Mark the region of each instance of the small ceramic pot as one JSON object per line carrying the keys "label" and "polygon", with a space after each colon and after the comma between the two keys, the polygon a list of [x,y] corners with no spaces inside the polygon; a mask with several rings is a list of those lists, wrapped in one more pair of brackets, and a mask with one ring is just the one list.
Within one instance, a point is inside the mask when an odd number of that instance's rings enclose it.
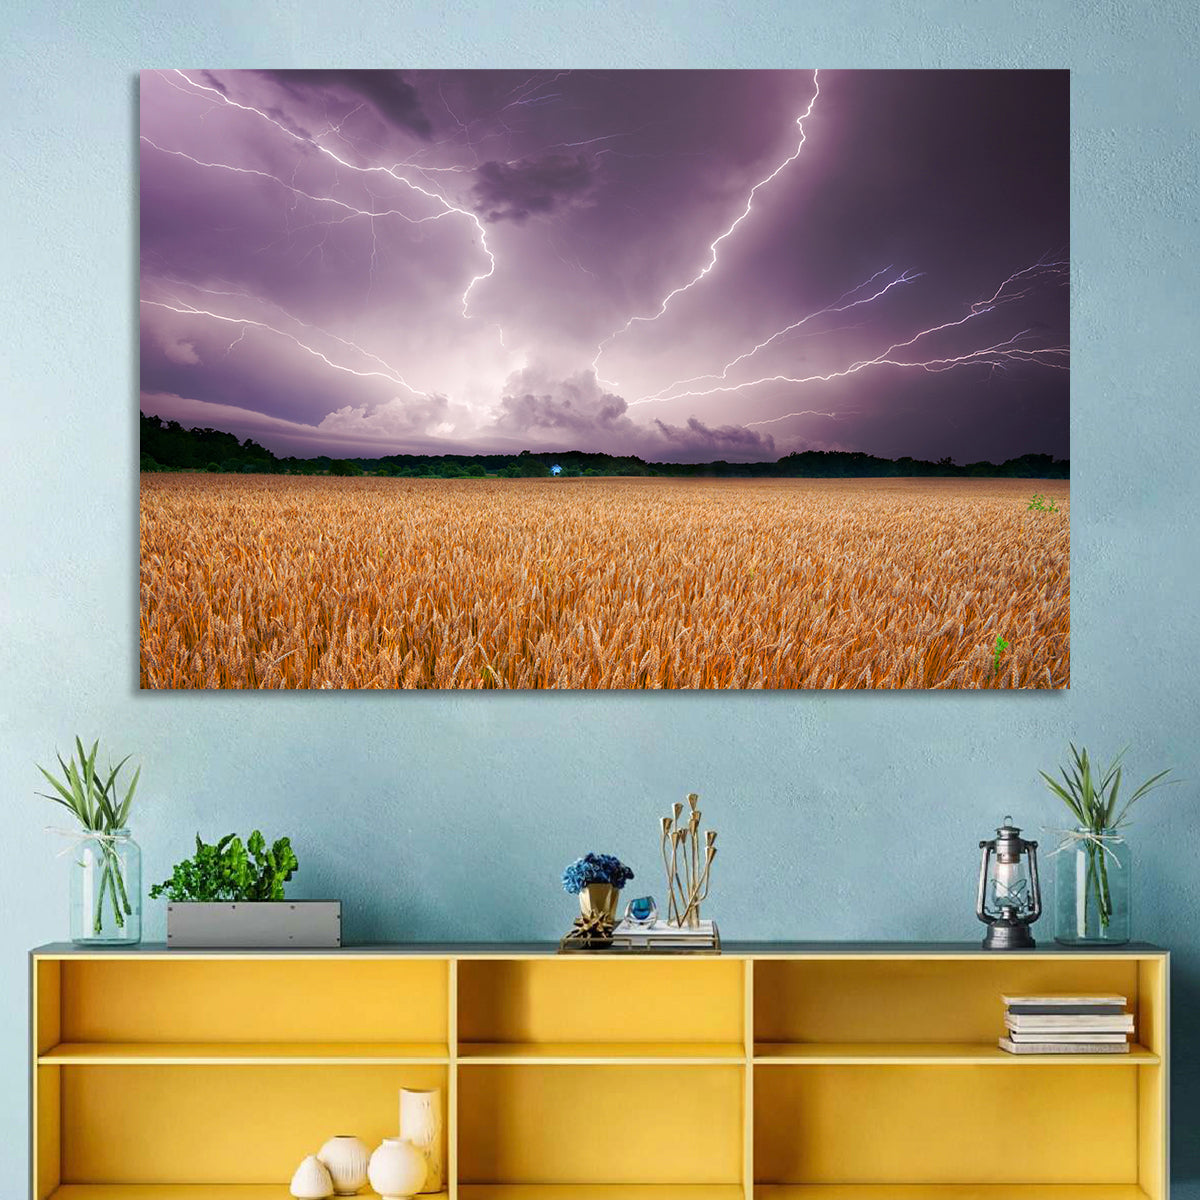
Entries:
{"label": "small ceramic pot", "polygon": [[332,1180],[334,1193],[341,1196],[352,1195],[359,1191],[368,1181],[369,1149],[359,1138],[349,1135],[337,1135],[323,1145],[317,1156],[327,1169]]}
{"label": "small ceramic pot", "polygon": [[371,1156],[369,1164],[369,1179],[372,1187],[385,1200],[409,1200],[423,1188],[427,1173],[427,1164],[424,1156],[409,1140],[400,1138],[385,1138]]}
{"label": "small ceramic pot", "polygon": [[329,1172],[323,1163],[315,1156],[310,1155],[303,1160],[292,1177],[290,1188],[291,1195],[299,1200],[325,1200],[333,1194],[333,1183]]}

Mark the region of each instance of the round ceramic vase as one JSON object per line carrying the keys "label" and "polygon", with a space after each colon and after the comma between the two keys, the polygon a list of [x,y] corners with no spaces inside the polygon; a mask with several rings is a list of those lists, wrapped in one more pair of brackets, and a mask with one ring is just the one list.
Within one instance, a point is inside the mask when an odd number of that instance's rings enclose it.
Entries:
{"label": "round ceramic vase", "polygon": [[427,1165],[427,1176],[420,1190],[424,1192],[439,1192],[443,1189],[442,1120],[441,1089],[434,1088],[429,1090],[401,1089],[399,1099],[399,1131],[402,1138],[412,1142],[424,1157]]}
{"label": "round ceramic vase", "polygon": [[327,1169],[332,1180],[334,1193],[341,1196],[352,1195],[359,1191],[368,1181],[368,1163],[370,1155],[368,1148],[359,1138],[349,1135],[337,1135],[324,1144],[317,1156]]}
{"label": "round ceramic vase", "polygon": [[325,1200],[333,1194],[333,1186],[330,1174],[324,1164],[315,1156],[309,1155],[302,1161],[293,1176],[290,1185],[290,1194],[298,1200]]}
{"label": "round ceramic vase", "polygon": [[427,1173],[426,1161],[419,1149],[406,1139],[398,1138],[385,1138],[371,1156],[369,1164],[369,1179],[372,1187],[385,1200],[410,1200],[424,1185]]}

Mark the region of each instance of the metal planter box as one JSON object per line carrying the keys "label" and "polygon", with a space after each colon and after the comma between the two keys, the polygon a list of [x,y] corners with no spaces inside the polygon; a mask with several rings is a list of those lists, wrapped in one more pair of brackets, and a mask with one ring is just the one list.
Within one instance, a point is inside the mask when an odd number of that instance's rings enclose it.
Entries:
{"label": "metal planter box", "polygon": [[168,948],[327,948],[341,946],[341,901],[288,901],[260,902],[184,902],[167,904]]}

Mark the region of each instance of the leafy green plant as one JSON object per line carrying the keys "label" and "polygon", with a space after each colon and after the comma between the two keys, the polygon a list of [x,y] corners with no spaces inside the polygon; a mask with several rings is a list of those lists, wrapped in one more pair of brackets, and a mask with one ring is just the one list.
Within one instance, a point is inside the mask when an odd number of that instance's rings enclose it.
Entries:
{"label": "leafy green plant", "polygon": [[998,675],[1001,655],[1004,651],[1010,648],[1010,644],[1001,636],[997,634],[995,645],[993,649],[993,675]]}
{"label": "leafy green plant", "polygon": [[197,833],[195,855],[174,865],[171,878],[151,887],[149,895],[156,899],[163,895],[171,902],[246,901],[283,900],[284,885],[300,867],[288,837],[280,838],[268,847],[261,831],[255,830],[245,844],[236,834],[226,835],[214,844],[206,844]]}
{"label": "leafy green plant", "polygon": [[1042,494],[1035,494],[1028,503],[1026,511],[1059,512],[1058,508],[1054,499],[1052,498],[1047,502],[1045,498]]}
{"label": "leafy green plant", "polygon": [[120,859],[114,847],[114,834],[125,828],[140,776],[140,766],[135,772],[122,797],[118,787],[118,777],[131,756],[124,758],[113,767],[110,762],[107,775],[97,767],[99,740],[88,751],[76,736],[74,753],[69,762],[56,752],[62,775],[57,778],[39,764],[38,769],[54,790],[53,794],[37,793],[67,809],[85,833],[94,835],[104,861],[93,917],[93,930],[97,935],[101,934],[105,900],[109,899],[116,925],[123,929],[126,916],[132,913]]}
{"label": "leafy green plant", "polygon": [[1082,840],[1087,858],[1085,889],[1094,890],[1102,928],[1107,928],[1113,911],[1105,855],[1104,837],[1113,837],[1130,819],[1130,811],[1134,804],[1162,782],[1171,769],[1162,771],[1146,780],[1121,802],[1120,795],[1124,749],[1118,753],[1107,767],[1095,773],[1086,748],[1079,750],[1069,743],[1071,758],[1070,770],[1061,766],[1062,784],[1044,771],[1039,773],[1053,793],[1065,803],[1085,835]]}

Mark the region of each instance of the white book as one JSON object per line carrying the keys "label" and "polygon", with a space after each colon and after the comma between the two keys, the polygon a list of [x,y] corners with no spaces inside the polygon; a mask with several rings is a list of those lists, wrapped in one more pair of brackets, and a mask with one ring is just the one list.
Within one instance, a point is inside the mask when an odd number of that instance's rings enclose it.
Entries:
{"label": "white book", "polygon": [[1057,994],[1035,995],[1005,995],[1000,997],[1007,1006],[1075,1006],[1098,1005],[1125,1007],[1128,997],[1116,995],[1067,995]]}
{"label": "white book", "polygon": [[639,925],[626,919],[618,924],[613,933],[613,946],[619,948],[624,947],[642,949],[662,948],[667,949],[702,949],[719,945],[719,938],[713,921],[701,921],[698,927],[678,927],[660,919],[652,925]]}
{"label": "white book", "polygon": [[1127,1002],[1126,997],[1115,995],[1002,995],[1009,1012],[1015,1015],[1034,1015],[1107,1016],[1123,1013]]}
{"label": "white book", "polygon": [[1134,1028],[1133,1014],[1124,1013],[1106,1017],[1100,1016],[1069,1016],[1017,1015],[1006,1013],[1004,1020],[1007,1028],[1023,1032],[1073,1031],[1080,1032],[1132,1032]]}
{"label": "white book", "polygon": [[999,1041],[1000,1048],[1010,1053],[1019,1054],[1120,1054],[1129,1052],[1128,1043],[1117,1044],[1111,1043],[1063,1043],[1059,1042],[1034,1044],[1014,1042],[1010,1039],[1001,1037]]}
{"label": "white book", "polygon": [[1009,1040],[1024,1044],[1032,1044],[1052,1042],[1077,1043],[1102,1042],[1125,1043],[1128,1039],[1128,1033],[1066,1032],[1026,1033],[1012,1031]]}
{"label": "white book", "polygon": [[697,927],[676,926],[661,919],[656,920],[652,925],[641,925],[624,918],[614,930],[614,937],[635,937],[641,939],[656,939],[666,937],[688,941],[711,939],[715,924],[711,921],[701,921]]}

